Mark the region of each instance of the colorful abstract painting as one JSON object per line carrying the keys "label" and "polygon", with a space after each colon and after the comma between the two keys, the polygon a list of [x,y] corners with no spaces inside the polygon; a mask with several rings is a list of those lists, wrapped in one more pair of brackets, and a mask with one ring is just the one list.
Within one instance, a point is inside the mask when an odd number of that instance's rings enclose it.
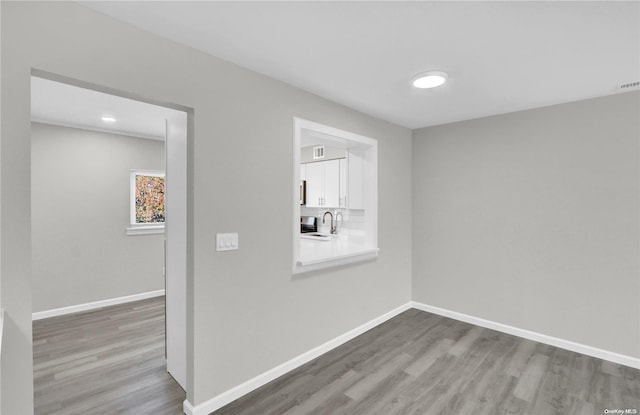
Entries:
{"label": "colorful abstract painting", "polygon": [[164,176],[152,175],[136,174],[135,179],[135,223],[139,224],[144,223],[165,223],[165,180]]}

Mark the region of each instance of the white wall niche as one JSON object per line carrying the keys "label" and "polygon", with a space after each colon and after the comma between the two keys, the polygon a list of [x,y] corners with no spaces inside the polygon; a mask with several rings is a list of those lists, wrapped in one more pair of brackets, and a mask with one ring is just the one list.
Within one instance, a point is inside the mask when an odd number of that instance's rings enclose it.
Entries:
{"label": "white wall niche", "polygon": [[[295,274],[318,270],[376,258],[379,251],[377,243],[377,185],[378,169],[377,140],[364,136],[300,118],[294,117],[293,170],[293,211],[292,226],[293,248],[293,273]],[[356,185],[360,187],[361,204],[357,207],[362,210],[363,224],[357,231],[350,229],[339,229],[337,235],[332,235],[325,241],[315,240],[301,237],[300,226],[301,206],[299,197],[301,176],[301,149],[316,145],[322,145],[345,149],[347,153],[357,158],[362,170],[361,182],[357,184],[350,183],[351,187]],[[326,208],[334,215],[339,208]]]}

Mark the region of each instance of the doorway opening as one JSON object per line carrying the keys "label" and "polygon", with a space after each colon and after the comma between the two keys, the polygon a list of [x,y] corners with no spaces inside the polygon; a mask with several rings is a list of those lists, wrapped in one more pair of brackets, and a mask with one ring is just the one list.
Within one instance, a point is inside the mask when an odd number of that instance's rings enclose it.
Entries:
{"label": "doorway opening", "polygon": [[[34,70],[31,77],[32,97],[32,230],[33,320],[69,315],[118,304],[164,296],[164,314],[156,318],[164,320],[163,339],[167,370],[179,385],[186,391],[187,309],[187,129],[189,109],[175,105],[160,105],[122,93]],[[132,180],[134,172],[151,171],[157,173],[148,180]],[[143,222],[150,218],[149,223],[138,223],[131,211],[137,207]],[[102,365],[85,356],[87,367]]]}

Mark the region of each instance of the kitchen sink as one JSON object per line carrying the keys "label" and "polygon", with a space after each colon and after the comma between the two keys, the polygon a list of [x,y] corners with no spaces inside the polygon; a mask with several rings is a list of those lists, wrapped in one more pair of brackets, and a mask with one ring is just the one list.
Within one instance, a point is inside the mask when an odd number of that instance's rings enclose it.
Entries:
{"label": "kitchen sink", "polygon": [[315,233],[303,233],[301,234],[301,238],[317,240],[326,241],[333,239],[336,235],[317,233],[313,232]]}

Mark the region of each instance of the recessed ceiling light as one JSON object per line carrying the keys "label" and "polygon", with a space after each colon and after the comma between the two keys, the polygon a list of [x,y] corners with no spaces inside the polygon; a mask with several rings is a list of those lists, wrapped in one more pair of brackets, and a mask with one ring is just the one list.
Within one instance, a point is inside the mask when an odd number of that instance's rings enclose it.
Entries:
{"label": "recessed ceiling light", "polygon": [[108,123],[114,123],[116,122],[116,118],[111,116],[102,116],[101,119],[103,122]]}
{"label": "recessed ceiling light", "polygon": [[447,73],[439,71],[430,71],[421,74],[415,77],[413,81],[413,86],[420,89],[433,88],[439,86],[445,83],[448,77]]}

